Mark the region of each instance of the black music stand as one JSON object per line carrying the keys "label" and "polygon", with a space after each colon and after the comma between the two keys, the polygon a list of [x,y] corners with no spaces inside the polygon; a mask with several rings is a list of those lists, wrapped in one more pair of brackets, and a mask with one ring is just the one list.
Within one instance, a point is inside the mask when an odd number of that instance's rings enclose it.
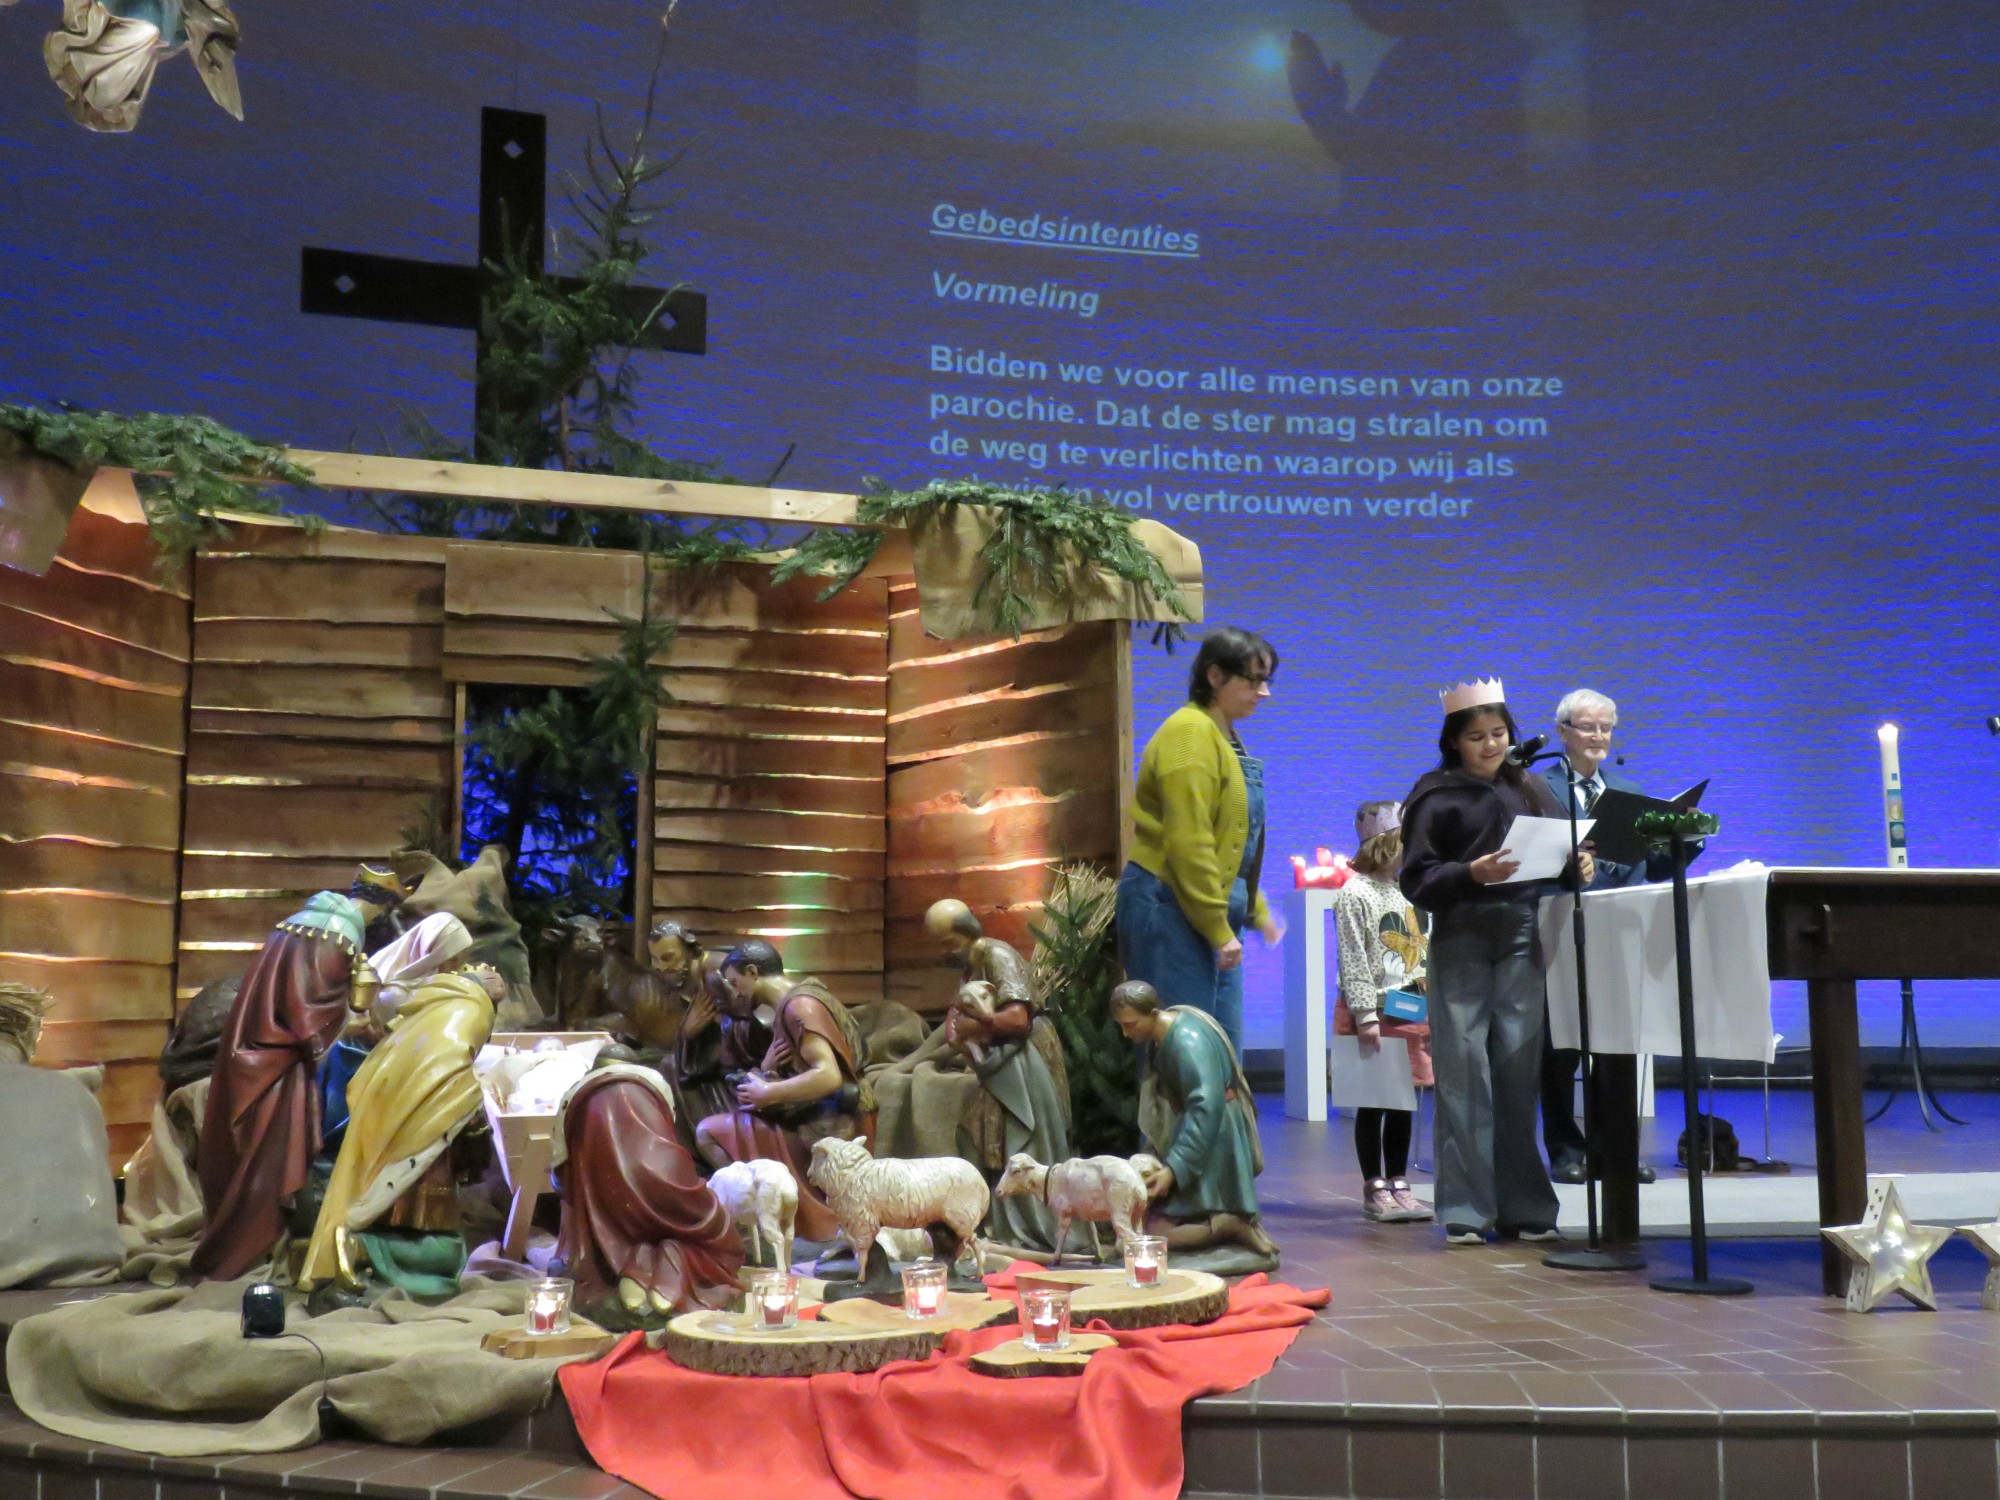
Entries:
{"label": "black music stand", "polygon": [[[1673,861],[1672,885],[1679,1020],[1681,1039],[1681,1076],[1688,1147],[1688,1174],[1692,1276],[1653,1279],[1650,1284],[1654,1290],[1691,1295],[1726,1296],[1748,1294],[1754,1285],[1740,1278],[1710,1276],[1703,1190],[1703,1145],[1697,1123],[1700,1111],[1699,1088],[1696,1072],[1696,1042],[1692,984],[1689,909],[1686,868],[1688,862],[1686,834],[1677,827],[1667,838]],[[1668,804],[1661,804],[1664,811],[1677,812]]]}
{"label": "black music stand", "polygon": [[[1542,1263],[1552,1268],[1585,1271],[1619,1271],[1643,1269],[1648,1262],[1635,1247],[1614,1247],[1601,1244],[1597,1189],[1597,1080],[1589,1027],[1586,926],[1581,888],[1572,893],[1572,941],[1575,958],[1579,1040],[1584,1094],[1585,1180],[1587,1239],[1585,1246],[1554,1250],[1544,1254]],[[1562,755],[1566,782],[1572,870],[1576,867],[1580,852],[1576,806],[1576,774],[1564,751],[1554,751],[1529,759],[1528,764]]]}

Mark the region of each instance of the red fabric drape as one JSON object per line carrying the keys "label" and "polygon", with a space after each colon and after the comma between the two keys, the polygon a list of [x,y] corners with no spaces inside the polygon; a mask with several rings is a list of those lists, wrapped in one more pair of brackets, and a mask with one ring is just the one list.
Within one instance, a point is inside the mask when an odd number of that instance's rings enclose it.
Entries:
{"label": "red fabric drape", "polygon": [[[1329,1293],[1269,1283],[1258,1275],[1233,1288],[1226,1315],[1212,1324],[1115,1333],[1119,1346],[1094,1356],[1082,1377],[997,1380],[973,1372],[969,1355],[1019,1336],[1012,1325],[949,1335],[943,1353],[929,1360],[899,1362],[869,1374],[767,1380],[713,1376],[684,1370],[631,1336],[601,1362],[564,1368],[561,1380],[583,1440],[599,1467],[666,1500],[742,1500],[746,1494],[778,1494],[790,1500],[937,1500],[1175,1500],[1183,1478],[1180,1412],[1188,1399],[1240,1388],[1267,1372]],[[1011,1292],[1011,1276],[988,1278],[997,1295]]]}
{"label": "red fabric drape", "polygon": [[191,1276],[229,1280],[247,1274],[268,1254],[284,1229],[282,1200],[302,1188],[321,1141],[317,1064],[347,1023],[353,958],[333,941],[275,930],[251,964],[221,1036],[197,1156],[207,1224],[192,1256]]}

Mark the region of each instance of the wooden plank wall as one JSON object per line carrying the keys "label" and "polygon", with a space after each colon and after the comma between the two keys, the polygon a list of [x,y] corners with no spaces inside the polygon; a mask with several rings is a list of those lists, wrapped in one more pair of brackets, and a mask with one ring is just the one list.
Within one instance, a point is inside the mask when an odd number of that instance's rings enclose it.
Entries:
{"label": "wooden plank wall", "polygon": [[[883,748],[887,685],[886,587],[868,579],[823,604],[812,580],[772,586],[767,565],[737,564],[696,574],[656,572],[653,609],[679,623],[674,643],[660,660],[670,698],[659,716],[649,797],[652,803],[650,917],[683,920],[713,947],[763,935],[778,944],[792,970],[825,977],[843,999],[881,999],[885,797]],[[452,681],[579,685],[591,676],[590,660],[617,650],[621,628],[612,614],[637,615],[644,567],[636,554],[461,543],[450,548],[445,596],[444,671]]]}
{"label": "wooden plank wall", "polygon": [[777,943],[791,971],[822,976],[840,998],[857,1003],[882,999],[885,844],[884,740],[888,690],[887,589],[882,579],[864,579],[822,604],[817,580],[772,585],[768,567],[742,563],[702,576],[658,575],[658,606],[682,622],[667,661],[671,701],[660,712],[655,750],[653,917],[682,919],[713,945],[761,934]]}
{"label": "wooden plank wall", "polygon": [[38,1061],[51,1067],[104,1062],[103,1106],[117,1164],[144,1139],[157,1082],[156,1061],[173,1016],[174,931],[189,652],[187,593],[157,573],[146,526],[84,509],[76,513],[54,567],[43,577],[0,568],[0,845],[0,978],[47,988],[58,1001],[43,1034]]}
{"label": "wooden plank wall", "polygon": [[931,902],[951,895],[967,901],[990,934],[1032,953],[1032,928],[1050,884],[1050,863],[1090,859],[1112,869],[1120,857],[1123,792],[1130,778],[1129,630],[1124,622],[1096,622],[1008,637],[936,641],[923,634],[914,579],[894,579],[890,597],[887,968],[890,998],[933,1011],[949,1001],[954,977],[940,966],[921,921]]}
{"label": "wooden plank wall", "polygon": [[445,677],[452,682],[576,686],[588,682],[594,674],[592,660],[617,652],[621,630],[616,615],[633,616],[639,612],[642,559],[634,553],[484,542],[450,544],[446,550],[443,647]]}
{"label": "wooden plank wall", "polygon": [[332,531],[315,540],[290,527],[244,525],[231,549],[203,554],[194,565],[193,659],[178,992],[183,1003],[209,980],[241,971],[275,925],[318,888],[345,889],[358,860],[385,858],[453,785],[454,692],[441,673],[445,544],[437,539]]}

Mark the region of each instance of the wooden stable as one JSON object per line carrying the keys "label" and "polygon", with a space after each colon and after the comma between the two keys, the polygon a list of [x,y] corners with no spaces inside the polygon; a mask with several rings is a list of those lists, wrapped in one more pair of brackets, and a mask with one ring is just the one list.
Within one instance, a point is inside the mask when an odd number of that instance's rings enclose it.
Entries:
{"label": "wooden stable", "polygon": [[[716,945],[762,934],[845,999],[941,1007],[951,991],[920,922],[933,899],[962,896],[993,932],[1027,949],[1054,861],[1118,861],[1132,764],[1129,625],[1105,618],[1007,636],[941,641],[924,634],[908,543],[892,534],[871,574],[826,602],[813,579],[773,585],[769,565],[741,562],[696,575],[648,568],[637,554],[329,530],[245,519],[175,579],[162,577],[127,473],[99,473],[45,577],[0,568],[0,743],[0,976],[47,987],[57,998],[40,1061],[107,1064],[104,1104],[119,1162],[145,1135],[156,1084],[153,1064],[177,1009],[209,980],[243,970],[272,927],[317,888],[344,887],[355,861],[382,858],[457,799],[465,691],[477,683],[580,684],[619,640],[616,618],[649,607],[678,621],[644,797],[654,810],[641,832],[641,924],[673,915]],[[851,497],[303,453],[328,486],[834,524],[853,522]]]}

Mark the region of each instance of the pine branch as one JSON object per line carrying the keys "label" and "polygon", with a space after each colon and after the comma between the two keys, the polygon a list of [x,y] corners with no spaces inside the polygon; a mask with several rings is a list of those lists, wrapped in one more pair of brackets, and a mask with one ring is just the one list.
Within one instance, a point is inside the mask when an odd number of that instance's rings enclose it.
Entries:
{"label": "pine branch", "polygon": [[[76,470],[104,466],[132,469],[163,571],[175,574],[194,550],[227,534],[222,512],[278,516],[289,514],[281,498],[254,481],[278,481],[304,490],[314,486],[312,473],[288,459],[283,448],[258,442],[204,417],[147,413],[134,417],[67,406],[52,408],[0,403],[0,429],[12,432],[31,452]],[[296,517],[309,532],[324,530],[324,518],[304,513]]]}
{"label": "pine branch", "polygon": [[[900,492],[879,488],[860,500],[856,520],[869,525],[900,525],[915,532],[930,523],[948,524],[960,506],[980,507],[992,516],[993,527],[980,549],[971,601],[992,631],[1019,638],[1040,603],[1052,600],[1067,607],[1070,578],[1102,570],[1134,586],[1139,595],[1184,619],[1192,618],[1179,586],[1157,557],[1133,535],[1133,518],[1121,509],[1062,488],[1023,490],[971,481],[936,481],[916,491]],[[803,575],[824,576],[833,580],[821,597],[830,597],[858,578],[879,547],[881,533],[825,527],[808,535],[779,569],[779,578]],[[1179,630],[1170,624],[1165,639],[1170,645]]]}

